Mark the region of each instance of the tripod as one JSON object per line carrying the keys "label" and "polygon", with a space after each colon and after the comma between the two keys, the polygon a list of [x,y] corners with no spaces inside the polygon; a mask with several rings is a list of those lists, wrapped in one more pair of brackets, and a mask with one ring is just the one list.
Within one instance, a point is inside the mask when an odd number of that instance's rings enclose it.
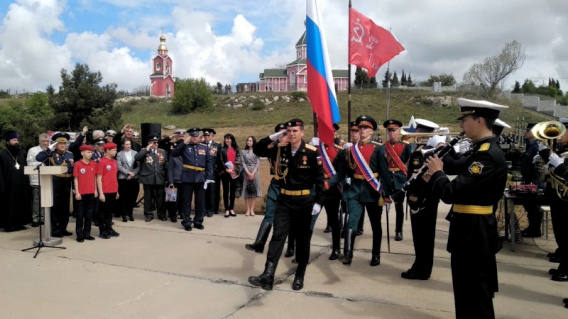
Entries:
{"label": "tripod", "polygon": [[39,238],[37,242],[34,246],[24,249],[22,249],[22,252],[37,248],[37,250],[33,258],[36,258],[41,248],[49,248],[66,249],[66,247],[63,247],[48,245],[43,241],[42,230],[45,224],[44,220],[45,218],[45,214],[42,214],[41,199],[41,186],[40,167],[43,165],[41,164],[36,167],[38,179],[38,185],[40,189],[39,196],[39,200],[38,202],[40,219],[39,226]]}

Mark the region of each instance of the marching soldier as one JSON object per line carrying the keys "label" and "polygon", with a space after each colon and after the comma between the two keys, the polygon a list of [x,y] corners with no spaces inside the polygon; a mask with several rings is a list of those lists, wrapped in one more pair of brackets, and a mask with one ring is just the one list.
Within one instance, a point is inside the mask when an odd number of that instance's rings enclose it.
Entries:
{"label": "marching soldier", "polygon": [[70,195],[73,178],[73,171],[74,157],[72,153],[67,150],[67,145],[69,138],[69,134],[57,132],[52,137],[53,144],[46,150],[39,153],[36,157],[37,161],[45,163],[50,166],[63,166],[67,168],[67,172],[53,176],[53,196],[54,196],[52,220],[52,236],[57,237],[70,236],[73,234],[66,230],[69,221]]}
{"label": "marching soldier", "polygon": [[[389,187],[394,192],[401,190],[407,179],[407,171],[406,164],[410,156],[411,150],[409,144],[400,142],[400,129],[402,126],[402,122],[391,119],[384,122],[383,125],[386,130],[387,140],[385,144],[384,143],[385,152],[391,184]],[[403,238],[403,220],[404,216],[403,199],[401,200],[395,200],[396,219],[395,236],[395,241],[401,241]]]}
{"label": "marching soldier", "polygon": [[[270,173],[273,177],[270,182],[267,193],[266,206],[264,217],[261,223],[255,242],[251,244],[246,244],[244,248],[254,251],[258,253],[262,253],[272,227],[278,198],[280,191],[280,182],[283,177],[277,174],[278,168],[276,164],[282,150],[288,143],[286,132],[286,123],[278,123],[274,129],[274,134],[258,141],[253,148],[253,152],[259,157],[267,157],[270,162]],[[277,138],[274,137],[279,134],[281,135]]]}
{"label": "marching soldier", "polygon": [[[407,191],[407,202],[410,208],[411,214],[411,224],[414,249],[415,249],[415,260],[411,268],[401,274],[401,278],[410,279],[426,280],[430,277],[433,265],[435,232],[439,198],[427,187],[425,182],[421,179],[417,179]],[[445,142],[445,136],[434,136],[429,139],[417,137],[417,144],[412,146],[415,150],[412,153],[408,165],[408,178],[421,169],[424,163],[424,152],[430,150],[434,150],[440,142]],[[416,133],[431,133],[440,126],[433,122],[422,119],[416,119]]]}
{"label": "marching soldier", "polygon": [[[182,176],[182,199],[183,197],[182,225],[186,231],[192,231],[192,226],[198,229],[204,229],[203,222],[203,217],[205,209],[205,192],[210,184],[215,183],[213,176],[213,168],[215,157],[209,153],[209,149],[206,145],[199,143],[201,130],[198,128],[190,128],[184,138],[184,143],[180,143],[172,152],[172,156],[182,156],[183,167]],[[191,203],[193,193],[195,200],[195,210],[193,222],[190,217]]]}
{"label": "marching soldier", "polygon": [[348,225],[344,235],[344,257],[343,264],[350,265],[352,261],[354,243],[360,218],[366,208],[373,232],[373,241],[371,266],[378,266],[380,262],[380,250],[382,235],[381,221],[382,205],[379,201],[380,197],[379,191],[381,187],[380,179],[388,188],[388,179],[384,148],[371,143],[371,139],[377,127],[376,121],[369,116],[359,116],[356,121],[359,130],[360,138],[359,142],[353,146],[350,142],[345,144],[345,151],[340,152],[335,159],[334,165],[337,175],[329,181],[330,188],[343,180],[347,186],[343,191],[343,197],[346,201],[347,209],[349,216]]}
{"label": "marching soldier", "polygon": [[426,161],[429,170],[423,177],[433,192],[445,202],[453,205],[447,218],[450,222],[450,228],[447,248],[451,255],[451,265],[456,314],[456,318],[495,318],[492,298],[498,289],[496,259],[497,243],[497,225],[493,207],[502,197],[507,177],[507,171],[504,153],[498,146],[492,133],[491,128],[500,111],[509,107],[489,102],[459,98],[457,100],[461,108],[460,125],[466,136],[473,141],[473,150],[462,169],[454,180],[450,181],[443,170],[444,164],[437,156],[429,157]]}
{"label": "marching soldier", "polygon": [[[275,270],[284,246],[285,239],[291,228],[295,235],[297,244],[296,253],[296,260],[298,265],[292,287],[293,291],[303,289],[304,276],[309,258],[312,215],[319,214],[323,200],[323,173],[317,159],[317,149],[303,141],[304,131],[304,122],[299,119],[292,119],[287,124],[287,133],[289,140],[289,145],[281,149],[276,165],[277,174],[283,177],[274,220],[274,232],[269,245],[269,249],[264,271],[261,275],[248,277],[249,282],[266,290],[271,290],[273,286]],[[285,133],[272,134],[273,142]]]}
{"label": "marching soldier", "polygon": [[[214,181],[213,185],[209,185],[207,190],[205,194],[206,200],[205,207],[206,205],[206,212],[208,217],[212,217],[213,214],[218,214],[219,209],[220,195],[220,177],[217,173],[217,161],[215,158],[213,167],[214,175]],[[210,155],[216,157],[222,147],[221,144],[215,142],[214,139],[216,132],[213,128],[205,128],[202,129],[205,142],[209,148]]]}

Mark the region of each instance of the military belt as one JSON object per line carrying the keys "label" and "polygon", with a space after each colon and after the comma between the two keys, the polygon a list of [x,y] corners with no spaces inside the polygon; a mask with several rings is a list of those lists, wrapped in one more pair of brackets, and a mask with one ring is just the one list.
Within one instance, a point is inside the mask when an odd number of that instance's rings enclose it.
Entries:
{"label": "military belt", "polygon": [[[355,179],[366,180],[365,176],[360,174],[354,174],[353,177]],[[378,177],[378,173],[373,173],[374,178],[375,177]]]}
{"label": "military belt", "polygon": [[205,171],[205,168],[191,165],[184,164],[183,167],[187,169],[196,171],[201,172]]}
{"label": "military belt", "polygon": [[397,172],[402,170],[399,168],[389,168],[388,170],[391,172]]}
{"label": "military belt", "polygon": [[311,194],[311,190],[310,189],[298,190],[291,190],[281,189],[281,193],[288,196],[307,196]]}
{"label": "military belt", "polygon": [[453,212],[460,213],[468,214],[485,215],[492,214],[493,212],[493,207],[492,205],[488,206],[470,205],[465,205],[455,204],[452,209]]}

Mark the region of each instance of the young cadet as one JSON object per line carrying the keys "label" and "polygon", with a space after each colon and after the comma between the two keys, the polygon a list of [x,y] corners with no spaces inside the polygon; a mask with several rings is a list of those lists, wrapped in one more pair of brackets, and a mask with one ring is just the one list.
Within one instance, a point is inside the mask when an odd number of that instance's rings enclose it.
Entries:
{"label": "young cadet", "polygon": [[118,181],[117,177],[118,173],[118,167],[117,162],[114,158],[117,152],[117,145],[111,142],[104,145],[104,157],[99,160],[97,172],[97,183],[99,198],[101,205],[99,211],[99,221],[100,237],[106,239],[119,236],[119,234],[112,227],[112,222],[113,212],[118,208],[116,204],[119,197],[118,188]]}
{"label": "young cadet", "polygon": [[[286,123],[280,123],[275,126],[273,135],[263,138],[256,143],[253,148],[253,152],[260,157],[267,157],[270,162],[270,173],[273,177],[270,182],[267,192],[266,203],[266,207],[264,217],[260,225],[256,239],[254,243],[245,245],[245,249],[253,250],[258,253],[262,253],[266,242],[270,233],[273,223],[277,200],[280,193],[280,182],[283,177],[277,174],[278,168],[276,167],[277,159],[282,151],[281,149],[288,144],[286,132]],[[279,134],[281,135],[277,138],[275,136]]]}
{"label": "young cadet", "polygon": [[[299,119],[292,119],[287,124],[287,132],[289,144],[281,150],[276,164],[277,173],[283,177],[274,220],[274,232],[270,241],[265,268],[262,274],[258,276],[252,276],[248,278],[249,283],[270,291],[273,287],[275,270],[283,250],[285,240],[290,230],[295,234],[297,246],[296,251],[296,260],[298,265],[292,287],[293,291],[303,289],[304,277],[309,258],[312,216],[319,214],[323,200],[324,185],[323,180],[323,171],[317,160],[318,153],[316,148],[303,142],[304,130],[304,122]],[[273,141],[284,134],[284,133],[273,134]]]}
{"label": "young cadet", "polygon": [[456,318],[495,318],[492,298],[498,290],[496,255],[498,245],[497,240],[497,224],[493,208],[502,197],[507,178],[507,168],[503,151],[499,148],[491,130],[494,122],[498,117],[500,111],[509,107],[485,101],[458,98],[457,101],[461,108],[460,125],[465,135],[473,141],[473,149],[456,178],[451,181],[443,171],[444,163],[436,156],[426,159],[428,170],[422,177],[435,194],[439,195],[442,201],[453,205],[446,219],[450,220],[450,225],[447,250],[451,253],[451,266],[456,314]]}
{"label": "young cadet", "polygon": [[85,240],[92,240],[96,239],[91,234],[91,224],[95,210],[96,200],[98,193],[96,186],[96,178],[97,164],[91,160],[94,150],[93,146],[87,145],[81,145],[79,148],[81,152],[82,159],[76,162],[73,172],[74,180],[74,189],[77,208],[75,209],[76,223],[76,238],[77,242],[82,242]]}

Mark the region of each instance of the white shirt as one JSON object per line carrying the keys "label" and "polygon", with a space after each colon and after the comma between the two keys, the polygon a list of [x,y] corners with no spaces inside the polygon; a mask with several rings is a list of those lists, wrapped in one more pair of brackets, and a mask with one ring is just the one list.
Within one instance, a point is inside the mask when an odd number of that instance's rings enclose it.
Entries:
{"label": "white shirt", "polygon": [[[27,154],[27,165],[35,167],[42,163],[38,161],[37,162],[36,157],[39,153],[43,151],[43,150],[39,145],[34,147],[30,148]],[[33,175],[29,175],[30,181],[30,185],[35,186],[39,186],[39,182],[38,177],[36,174],[31,174]]]}

